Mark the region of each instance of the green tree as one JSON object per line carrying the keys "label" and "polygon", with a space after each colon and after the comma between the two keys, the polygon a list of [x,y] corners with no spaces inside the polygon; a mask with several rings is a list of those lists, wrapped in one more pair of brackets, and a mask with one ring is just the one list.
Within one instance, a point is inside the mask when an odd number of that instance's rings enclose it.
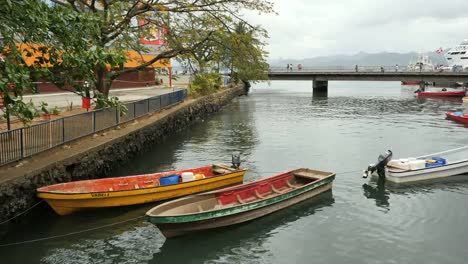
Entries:
{"label": "green tree", "polygon": [[[237,15],[244,10],[251,10],[263,13],[273,12],[272,3],[262,0],[76,0],[49,0],[57,5],[51,7],[40,0],[7,0],[0,10],[0,34],[3,40],[0,47],[5,58],[0,78],[0,92],[9,92],[8,84],[15,84],[17,97],[11,99],[22,102],[21,95],[27,90],[35,91],[31,79],[46,78],[62,89],[68,89],[82,95],[90,92],[82,83],[86,80],[104,96],[97,97],[107,99],[111,82],[122,74],[143,69],[158,61],[177,57],[194,59],[203,62],[196,56],[202,52],[216,54],[213,58],[204,60],[224,63],[226,56],[222,53],[229,50],[232,64],[240,75],[252,74],[256,66],[263,66],[263,58],[257,57],[266,55],[257,43],[252,50],[248,43],[248,34],[260,32],[252,29],[246,34],[234,31],[236,23],[244,21]],[[154,27],[168,31],[164,38],[168,45],[150,61],[142,62],[135,68],[123,68],[124,63],[128,60],[126,53],[130,49],[143,54],[149,50],[139,42],[139,37],[150,37]],[[239,56],[252,55],[248,61],[258,65],[244,66]],[[35,54],[41,54],[33,58],[34,63],[26,63],[25,56],[30,58]],[[144,25],[138,25],[137,19],[143,19]],[[23,43],[26,47],[18,47],[15,43]]]}
{"label": "green tree", "polygon": [[268,54],[264,49],[265,43],[260,40],[266,38],[267,38],[267,32],[261,28],[252,26],[245,22],[242,21],[235,23],[233,32],[227,36],[224,43],[227,44],[223,51],[224,56],[222,61],[224,65],[230,69],[231,75],[235,82],[239,80],[251,80],[253,81],[266,80],[269,66],[265,59]]}
{"label": "green tree", "polygon": [[[142,69],[158,61],[188,54],[193,54],[195,50],[203,48],[216,32],[229,31],[233,21],[242,21],[237,15],[242,10],[252,10],[265,13],[272,12],[272,5],[269,1],[259,0],[168,0],[164,1],[154,0],[135,0],[131,1],[101,0],[96,1],[80,0],[51,0],[58,5],[78,13],[94,17],[98,23],[98,32],[94,37],[93,46],[96,50],[93,54],[97,53],[102,55],[100,63],[94,64],[93,71],[96,75],[95,85],[100,92],[107,95],[112,80],[125,73]],[[166,37],[167,47],[151,60],[132,68],[121,68],[111,72],[106,69],[105,65],[117,61],[105,60],[106,55],[114,53],[122,54],[129,49],[143,53],[148,50],[139,42],[138,36],[150,36],[153,27],[161,29],[165,28],[167,32]],[[140,26],[136,23],[139,18],[144,19],[145,24]]]}
{"label": "green tree", "polygon": [[268,65],[265,59],[268,54],[264,49],[265,43],[260,40],[268,38],[267,32],[261,28],[253,26],[244,21],[235,21],[229,26],[227,31],[216,31],[204,45],[193,51],[193,53],[186,57],[186,62],[193,63],[192,56],[196,65],[194,67],[200,70],[200,73],[213,70],[218,72],[223,68],[229,68],[234,82],[241,80],[247,80],[258,81],[267,79]]}

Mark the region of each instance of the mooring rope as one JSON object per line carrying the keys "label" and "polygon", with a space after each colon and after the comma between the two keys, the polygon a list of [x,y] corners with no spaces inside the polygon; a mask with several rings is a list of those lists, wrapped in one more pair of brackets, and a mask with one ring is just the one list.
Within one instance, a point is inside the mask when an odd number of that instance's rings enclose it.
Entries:
{"label": "mooring rope", "polygon": [[[334,174],[341,174],[354,173],[361,172],[364,170],[350,170],[352,171],[347,171],[337,172]],[[261,171],[262,174],[266,173],[271,174],[277,174],[286,172],[288,171]]]}
{"label": "mooring rope", "polygon": [[29,211],[44,201],[45,200],[41,200],[29,208],[22,212],[4,221],[0,223],[0,225],[2,225],[20,216]]}
{"label": "mooring rope", "polygon": [[134,218],[118,222],[87,229],[68,233],[60,235],[51,236],[34,239],[15,242],[4,244],[0,244],[0,247],[4,247],[24,244],[37,242],[42,241],[49,240],[66,237],[83,233],[97,230],[117,225],[136,220],[145,217],[145,215],[141,216],[139,216]]}
{"label": "mooring rope", "polygon": [[350,171],[336,172],[336,174],[341,174],[354,173],[361,172],[364,170],[352,170]]}

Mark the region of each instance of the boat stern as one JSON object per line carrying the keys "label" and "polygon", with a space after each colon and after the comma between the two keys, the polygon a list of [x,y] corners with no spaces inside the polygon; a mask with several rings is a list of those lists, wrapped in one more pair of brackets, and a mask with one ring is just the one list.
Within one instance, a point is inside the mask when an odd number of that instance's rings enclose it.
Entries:
{"label": "boat stern", "polygon": [[367,177],[372,175],[376,171],[379,177],[385,177],[385,167],[387,164],[391,159],[393,154],[391,150],[387,150],[384,154],[380,154],[378,157],[377,162],[368,166],[366,170],[364,170],[363,177],[363,178],[367,178]]}

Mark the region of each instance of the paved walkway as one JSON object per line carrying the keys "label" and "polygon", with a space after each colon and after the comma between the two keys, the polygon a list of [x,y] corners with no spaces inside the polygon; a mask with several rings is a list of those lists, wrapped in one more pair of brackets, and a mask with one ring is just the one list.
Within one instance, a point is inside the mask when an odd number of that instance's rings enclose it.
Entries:
{"label": "paved walkway", "polygon": [[[27,95],[23,97],[26,101],[32,100],[35,105],[40,105],[42,101],[47,102],[49,107],[56,107],[64,109],[69,108],[72,104],[73,108],[81,107],[81,96],[70,92],[64,92],[62,93],[48,93],[31,95]],[[181,88],[169,88],[157,86],[152,86],[150,87],[136,88],[118,89],[110,91],[110,95],[118,97],[120,101],[124,102],[128,102],[140,100],[159,95],[171,92]]]}
{"label": "paved walkway", "polygon": [[[110,95],[118,97],[121,102],[128,102],[140,100],[174,91],[183,88],[187,88],[189,77],[188,75],[179,75],[177,80],[173,80],[173,87],[171,88],[164,86],[156,86],[133,88],[126,88],[110,90]],[[39,105],[43,101],[47,103],[49,107],[56,107],[63,109],[69,108],[72,103],[73,108],[81,107],[81,96],[78,95],[71,92],[60,92],[58,93],[49,93],[29,95],[24,96],[25,101],[32,100],[35,105]]]}

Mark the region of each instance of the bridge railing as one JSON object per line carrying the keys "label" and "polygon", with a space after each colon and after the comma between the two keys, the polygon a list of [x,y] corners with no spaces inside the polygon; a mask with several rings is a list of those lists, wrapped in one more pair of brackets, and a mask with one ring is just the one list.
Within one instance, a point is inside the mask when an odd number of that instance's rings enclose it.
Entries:
{"label": "bridge railing", "polygon": [[[269,71],[272,72],[357,72],[383,72],[400,72],[419,72],[419,70],[415,70],[406,66],[388,66],[362,65],[358,65],[356,71],[356,66],[306,66],[298,67],[298,65],[293,65],[292,69],[286,67],[270,67]],[[436,72],[435,70],[424,70],[424,69],[420,72]]]}

